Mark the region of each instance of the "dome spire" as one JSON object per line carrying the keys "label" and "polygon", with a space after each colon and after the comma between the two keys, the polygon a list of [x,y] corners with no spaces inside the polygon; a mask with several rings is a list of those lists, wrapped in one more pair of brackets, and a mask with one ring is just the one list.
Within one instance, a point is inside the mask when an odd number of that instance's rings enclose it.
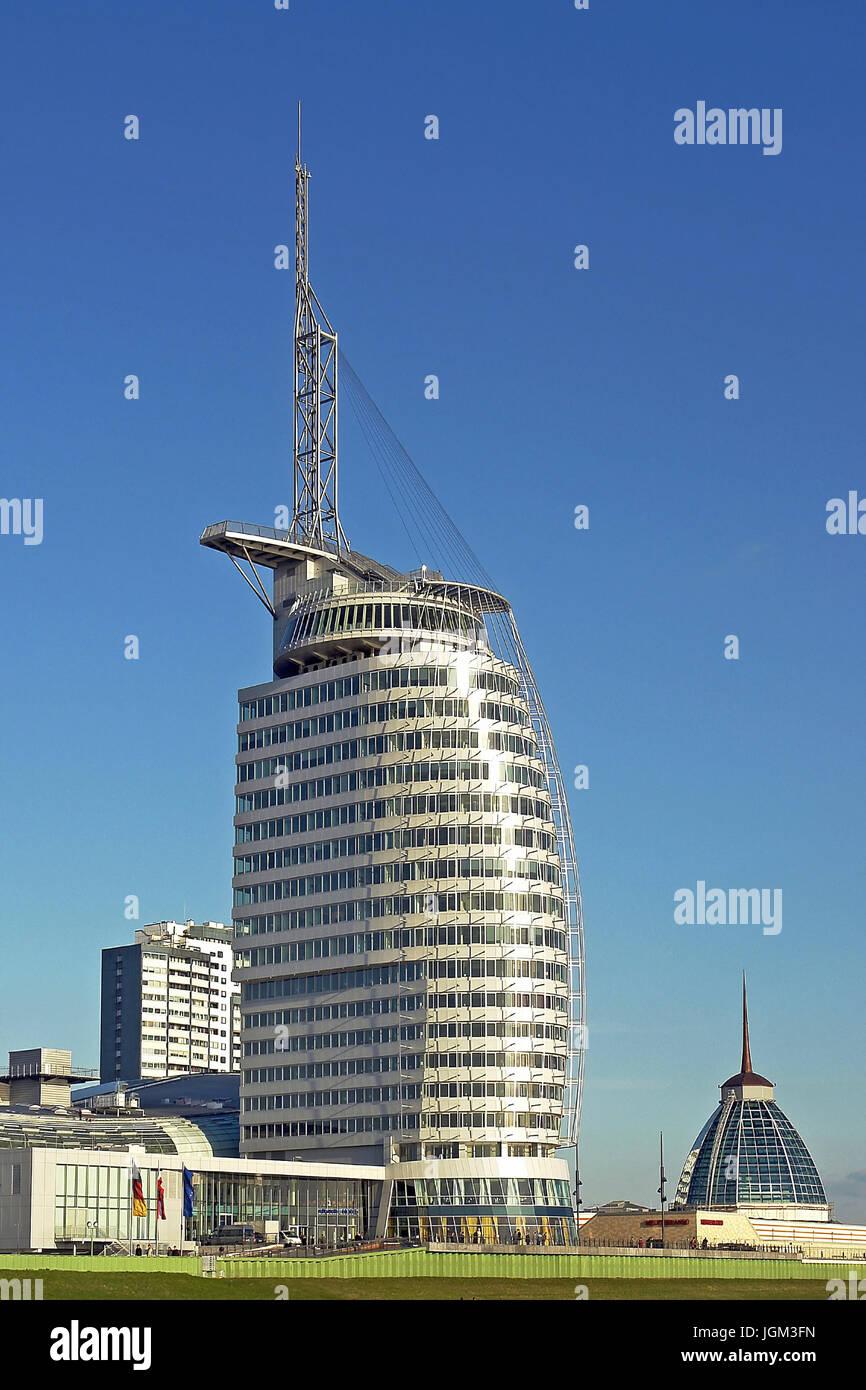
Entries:
{"label": "dome spire", "polygon": [[772,1093],[772,1083],[764,1077],[754,1072],[751,1060],[745,971],[743,972],[742,1021],[742,1044],[741,1067],[740,1072],[721,1084],[723,1093],[733,1088],[740,1088],[744,1086],[769,1088]]}
{"label": "dome spire", "polygon": [[743,971],[743,1029],[741,1075],[753,1075],[750,1051],[748,1020],[745,971]]}

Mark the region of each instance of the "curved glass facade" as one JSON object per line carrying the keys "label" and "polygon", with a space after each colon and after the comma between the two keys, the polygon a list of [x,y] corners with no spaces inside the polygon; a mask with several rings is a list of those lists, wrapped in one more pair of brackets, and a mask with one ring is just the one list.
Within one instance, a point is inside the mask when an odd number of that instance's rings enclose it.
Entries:
{"label": "curved glass facade", "polygon": [[418,1240],[471,1244],[496,1244],[569,1245],[573,1243],[573,1215],[568,1181],[528,1177],[440,1177],[396,1180],[393,1187],[388,1235]]}
{"label": "curved glass facade", "polygon": [[698,1136],[686,1162],[677,1196],[677,1204],[683,1206],[726,1206],[768,1204],[826,1205],[827,1199],[816,1165],[798,1132],[773,1099],[741,1099],[730,1093],[720,1104]]}
{"label": "curved glass facade", "polygon": [[455,606],[432,602],[407,602],[395,596],[377,595],[374,602],[368,593],[349,600],[344,599],[323,603],[318,599],[311,604],[299,604],[297,611],[290,614],[276,654],[275,671],[281,673],[284,665],[289,673],[297,664],[296,650],[311,642],[325,637],[356,633],[381,637],[387,635],[407,636],[416,643],[423,635],[430,639],[446,634],[458,634],[475,642],[485,642],[484,629],[475,616]]}
{"label": "curved glass facade", "polygon": [[173,1154],[192,1159],[210,1157],[223,1152],[228,1156],[237,1152],[237,1122],[234,1116],[206,1117],[193,1121],[177,1117],[163,1119],[154,1117],[135,1119],[94,1116],[79,1120],[73,1113],[0,1110],[0,1148],[38,1148],[125,1151],[138,1146],[148,1153]]}

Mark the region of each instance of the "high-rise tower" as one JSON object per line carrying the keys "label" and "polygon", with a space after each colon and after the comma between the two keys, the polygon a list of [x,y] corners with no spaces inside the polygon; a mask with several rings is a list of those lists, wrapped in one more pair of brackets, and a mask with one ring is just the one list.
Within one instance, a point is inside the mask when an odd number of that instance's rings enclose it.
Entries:
{"label": "high-rise tower", "polygon": [[[390,1164],[390,1230],[397,1233],[566,1242],[573,1234],[568,1167],[555,1151],[576,1141],[582,1083],[584,1000],[581,903],[569,812],[547,720],[508,601],[487,584],[425,566],[405,574],[350,549],[339,521],[337,482],[337,338],[310,284],[308,264],[308,173],[298,154],[296,173],[294,515],[287,531],[227,521],[206,529],[200,543],[228,553],[273,618],[273,681],[239,691],[234,909],[237,974],[242,986],[241,1153],[282,1159],[327,1151],[328,1160]],[[259,567],[273,570],[272,594],[260,578]]]}

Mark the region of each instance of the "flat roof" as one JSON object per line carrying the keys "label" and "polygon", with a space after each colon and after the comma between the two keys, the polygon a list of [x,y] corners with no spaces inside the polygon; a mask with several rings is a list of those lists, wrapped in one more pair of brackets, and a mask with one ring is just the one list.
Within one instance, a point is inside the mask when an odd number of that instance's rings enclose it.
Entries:
{"label": "flat roof", "polygon": [[[117,1167],[128,1167],[133,1155],[139,1167],[180,1171],[184,1166],[191,1171],[257,1176],[320,1178],[326,1180],[355,1178],[383,1181],[387,1172],[384,1166],[313,1162],[306,1160],[262,1160],[254,1158],[225,1158],[201,1155],[183,1157],[175,1154],[145,1152],[142,1147],[131,1145],[128,1151],[40,1147],[29,1150],[32,1155],[45,1155],[56,1162]],[[16,1152],[11,1149],[0,1149],[0,1156]]]}

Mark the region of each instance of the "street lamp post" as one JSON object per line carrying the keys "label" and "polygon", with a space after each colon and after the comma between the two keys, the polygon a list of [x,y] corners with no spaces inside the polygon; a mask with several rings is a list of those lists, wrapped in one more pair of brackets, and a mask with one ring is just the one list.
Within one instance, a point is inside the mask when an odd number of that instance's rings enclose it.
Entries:
{"label": "street lamp post", "polygon": [[580,1231],[580,1214],[581,1200],[580,1191],[582,1184],[579,1178],[579,1160],[578,1145],[576,1141],[574,1146],[575,1154],[575,1185],[573,1195],[573,1205],[575,1214],[576,1242],[579,1246],[581,1242]]}
{"label": "street lamp post", "polygon": [[661,1215],[661,1244],[663,1249],[665,1242],[665,1215],[664,1211],[665,1199],[665,1189],[666,1181],[664,1168],[663,1145],[663,1133],[660,1132],[660,1186],[658,1190],[660,1195]]}

